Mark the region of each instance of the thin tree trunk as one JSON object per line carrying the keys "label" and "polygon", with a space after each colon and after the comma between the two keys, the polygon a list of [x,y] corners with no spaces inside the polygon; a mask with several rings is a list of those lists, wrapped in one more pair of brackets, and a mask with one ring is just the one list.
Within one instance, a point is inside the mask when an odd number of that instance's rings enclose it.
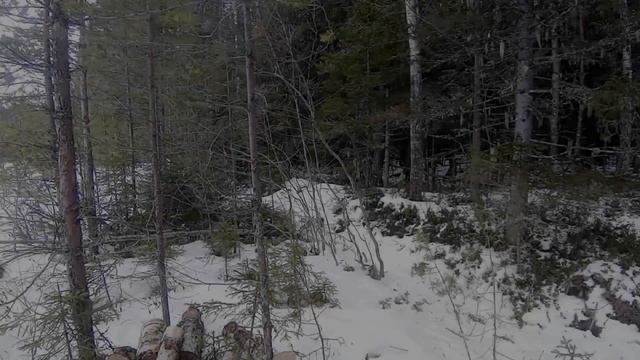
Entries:
{"label": "thin tree trunk", "polygon": [[148,35],[149,49],[147,69],[148,73],[149,111],[149,121],[151,129],[152,163],[153,182],[155,209],[155,223],[157,254],[157,271],[159,280],[161,304],[164,323],[170,326],[170,316],[168,300],[168,293],[166,269],[166,247],[163,229],[163,214],[164,210],[163,201],[163,195],[161,183],[162,179],[161,154],[161,144],[160,127],[158,115],[157,90],[155,69],[156,63],[156,51],[154,45],[156,33],[156,14],[149,10],[148,25]]}
{"label": "thin tree trunk", "polygon": [[528,199],[528,181],[529,177],[527,165],[530,141],[533,127],[531,112],[532,97],[530,92],[533,85],[533,72],[531,68],[532,48],[532,25],[530,0],[518,0],[517,4],[521,14],[518,26],[519,30],[518,36],[517,89],[515,97],[515,107],[516,117],[514,135],[515,147],[511,191],[511,198],[506,223],[506,239],[516,247],[516,261],[519,267],[521,263],[521,249],[525,236],[525,229],[526,211]]}
{"label": "thin tree trunk", "polygon": [[479,208],[483,206],[480,182],[481,180],[481,160],[480,156],[481,152],[481,122],[482,118],[480,103],[481,105],[481,82],[482,60],[482,54],[478,51],[474,51],[474,67],[473,104],[473,117],[472,124],[473,130],[472,137],[471,160],[471,168],[472,172],[471,187],[472,199],[475,205]]}
{"label": "thin tree trunk", "polygon": [[91,136],[89,105],[88,82],[86,60],[84,55],[87,45],[87,22],[83,20],[80,30],[79,52],[80,78],[81,113],[83,125],[82,130],[83,142],[85,154],[84,175],[83,179],[85,211],[89,241],[95,254],[99,253],[99,247],[97,242],[98,232],[96,201],[95,166]]}
{"label": "thin tree trunk", "polygon": [[68,19],[63,9],[63,0],[57,0],[52,3],[54,63],[57,101],[56,120],[59,130],[58,138],[61,208],[65,221],[65,231],[69,254],[69,262],[68,266],[71,309],[79,358],[83,360],[92,360],[96,358],[96,348],[93,330],[93,307],[88,286],[82,240],[82,231],[80,223],[80,211],[78,189],[78,184],[76,176],[76,158],[74,141],[69,59]]}
{"label": "thin tree trunk", "polygon": [[[354,194],[357,198],[359,202],[361,210],[363,211],[363,219],[369,219],[368,210],[365,205],[364,198],[353,177],[348,170],[347,166],[342,159],[330,146],[320,131],[314,127],[314,130],[318,135],[321,142],[325,148],[338,162],[342,168],[348,180]],[[383,279],[385,272],[385,268],[378,242],[375,237],[369,221],[364,221],[364,224],[367,234],[374,245],[376,255],[379,265],[379,270],[375,265],[373,258],[370,252],[368,243],[365,240],[365,244],[370,254],[372,265],[372,277],[377,280]],[[351,222],[348,218],[348,216],[345,211],[344,213],[347,218],[347,223]],[[360,259],[362,253],[358,250]],[[360,260],[360,264],[364,264],[364,262]],[[356,244],[355,239],[352,243]],[[350,235],[348,227],[347,231]]]}
{"label": "thin tree trunk", "polygon": [[134,217],[137,215],[137,189],[136,166],[135,141],[135,133],[133,111],[133,107],[131,89],[130,71],[129,68],[128,54],[124,54],[127,58],[125,65],[127,108],[127,114],[129,135],[130,157],[131,190],[133,197],[133,206],[132,213]]}
{"label": "thin tree trunk", "polygon": [[[580,98],[579,107],[576,131],[575,140],[575,154],[579,156],[582,140],[583,124],[585,113],[585,99]],[[579,0],[578,9],[578,22],[580,42],[584,47],[584,26],[582,5],[581,0]],[[584,56],[581,51],[579,63],[579,79],[580,85],[583,89],[585,86],[585,61]]]}
{"label": "thin tree trunk", "polygon": [[[234,226],[238,228],[238,215],[237,192],[236,158],[234,140],[234,116],[233,112],[232,99],[235,99],[239,95],[236,93],[232,94],[232,86],[235,79],[233,75],[233,69],[231,69],[230,64],[226,63],[225,67],[226,67],[227,82],[226,86],[227,94],[227,119],[228,123],[227,125],[228,131],[227,138],[229,142],[230,166],[230,174],[232,191],[233,207],[233,216]],[[235,252],[235,245],[234,246],[234,254]],[[225,256],[225,261],[227,260]]]}
{"label": "thin tree trunk", "polygon": [[408,33],[410,72],[410,100],[411,106],[410,129],[410,173],[409,196],[411,200],[421,200],[425,184],[425,160],[424,151],[425,123],[422,112],[422,71],[421,66],[420,43],[417,34],[418,10],[417,0],[405,0],[406,20]]}
{"label": "thin tree trunk", "polygon": [[[58,206],[61,204],[60,181],[60,176],[58,160],[58,133],[57,129],[54,96],[54,90],[52,74],[53,72],[52,66],[51,41],[51,0],[46,0],[44,3],[43,35],[44,65],[44,73],[43,71],[45,89],[46,105],[46,111],[50,121],[49,128],[49,143],[51,154],[51,159],[53,170],[53,174],[54,188],[56,196],[56,202]],[[61,214],[57,213],[55,217],[53,233],[53,240],[56,244],[61,238]]]}
{"label": "thin tree trunk", "polygon": [[57,142],[57,131],[55,117],[54,91],[52,75],[51,32],[51,0],[45,0],[44,5],[43,34],[44,66],[44,79],[46,103],[46,111],[50,121],[49,136],[49,140],[51,151],[52,161],[54,168],[54,180],[56,192],[59,188],[58,149]]}
{"label": "thin tree trunk", "polygon": [[253,33],[250,15],[252,5],[251,0],[244,0],[243,4],[246,82],[247,100],[247,108],[249,131],[250,162],[253,191],[253,216],[254,234],[257,250],[259,273],[259,297],[262,319],[265,360],[273,360],[272,335],[272,328],[269,298],[269,279],[267,249],[267,245],[262,233],[261,209],[262,205],[262,186],[259,172],[257,136],[258,129],[256,96],[255,91],[256,82],[255,67],[255,55],[253,47]]}
{"label": "thin tree trunk", "polygon": [[632,55],[631,40],[629,39],[631,30],[631,25],[629,19],[629,11],[628,0],[621,0],[621,16],[624,27],[623,34],[624,44],[622,50],[622,74],[625,85],[625,93],[623,101],[623,108],[621,115],[619,128],[620,146],[622,152],[618,166],[618,173],[622,174],[626,174],[630,173],[633,154],[632,151],[633,123],[634,111],[633,96],[631,93],[631,85],[633,81]]}
{"label": "thin tree trunk", "polygon": [[558,153],[559,135],[560,96],[560,77],[561,67],[559,52],[559,37],[557,27],[557,23],[554,23],[552,27],[552,52],[551,56],[552,60],[552,108],[552,112],[550,120],[550,154],[553,158],[554,162],[557,160],[556,157]]}
{"label": "thin tree trunk", "polygon": [[390,157],[390,135],[389,122],[387,119],[385,122],[384,146],[384,151],[383,172],[382,177],[383,187],[389,187]]}

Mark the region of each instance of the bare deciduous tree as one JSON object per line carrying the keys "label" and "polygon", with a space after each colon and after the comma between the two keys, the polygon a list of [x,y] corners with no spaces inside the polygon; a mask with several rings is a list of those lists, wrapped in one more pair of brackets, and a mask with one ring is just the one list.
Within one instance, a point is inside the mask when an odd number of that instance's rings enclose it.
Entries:
{"label": "bare deciduous tree", "polygon": [[247,112],[249,128],[250,167],[253,192],[252,200],[254,236],[257,248],[257,255],[259,275],[259,297],[262,320],[265,360],[273,360],[272,335],[272,329],[269,296],[269,275],[266,239],[263,237],[261,213],[262,203],[262,187],[259,170],[257,133],[258,129],[256,94],[255,55],[253,45],[253,26],[251,22],[251,11],[252,4],[251,0],[243,0],[242,6],[244,18],[244,35],[247,105]]}

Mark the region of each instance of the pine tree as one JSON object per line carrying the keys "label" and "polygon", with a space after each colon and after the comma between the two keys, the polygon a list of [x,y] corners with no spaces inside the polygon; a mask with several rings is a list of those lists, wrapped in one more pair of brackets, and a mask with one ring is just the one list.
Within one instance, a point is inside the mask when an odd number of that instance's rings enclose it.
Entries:
{"label": "pine tree", "polygon": [[54,0],[52,4],[52,12],[53,26],[52,31],[54,60],[53,64],[57,102],[56,119],[59,128],[58,135],[59,167],[60,180],[59,185],[59,191],[61,195],[61,212],[64,216],[65,224],[65,235],[67,239],[69,262],[70,299],[79,357],[82,360],[92,360],[96,358],[96,347],[93,329],[93,308],[89,292],[83,247],[82,231],[80,223],[80,211],[77,179],[76,174],[76,158],[74,140],[71,89],[69,63],[69,21],[61,0]]}

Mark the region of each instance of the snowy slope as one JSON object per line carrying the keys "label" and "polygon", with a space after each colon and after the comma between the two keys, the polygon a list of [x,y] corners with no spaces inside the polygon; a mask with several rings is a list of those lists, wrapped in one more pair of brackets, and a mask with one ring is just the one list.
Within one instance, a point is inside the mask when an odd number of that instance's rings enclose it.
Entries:
{"label": "snowy slope", "polygon": [[[494,318],[496,329],[496,356],[500,359],[555,359],[552,352],[563,336],[572,340],[580,352],[594,353],[594,360],[636,360],[640,351],[640,334],[635,327],[606,319],[604,309],[596,315],[606,325],[600,338],[567,326],[584,307],[584,301],[561,294],[557,305],[546,309],[539,309],[525,315],[523,328],[519,328],[512,316],[510,301],[501,294],[493,292],[490,285],[478,279],[470,280],[461,273],[451,299],[441,293],[442,281],[437,273],[424,277],[412,276],[412,266],[422,260],[424,254],[415,251],[412,235],[402,238],[382,236],[375,230],[386,267],[385,278],[379,281],[372,279],[355,263],[353,249],[345,241],[344,234],[336,234],[340,266],[336,266],[330,254],[306,257],[315,270],[323,272],[337,287],[340,307],[320,309],[320,323],[329,348],[329,358],[339,360],[361,360],[368,354],[370,359],[409,360],[468,359],[460,329],[461,325],[472,359],[489,359],[493,358]],[[151,268],[135,259],[125,259],[117,265],[117,272],[111,272],[109,280],[110,297],[125,301],[117,305],[121,312],[119,318],[100,327],[114,344],[136,346],[141,323],[162,316],[153,294],[154,282]],[[181,253],[169,264],[172,290],[170,297],[173,321],[177,321],[186,304],[210,301],[229,301],[223,281],[224,259],[211,257],[205,244],[196,242],[181,247]],[[292,206],[298,220],[302,222],[310,216],[322,216],[332,228],[342,216],[332,213],[341,201],[346,200],[350,219],[357,223],[362,215],[357,200],[349,199],[342,187],[320,183],[314,190],[306,180],[292,180],[286,189],[264,199],[265,203],[285,210]],[[307,337],[288,341],[280,340],[276,346],[278,350],[294,349],[314,359],[321,359],[318,340]],[[0,335],[0,359],[29,358],[15,349],[15,333]],[[220,331],[226,320],[210,316],[205,319],[207,331]],[[434,202],[415,203],[421,213],[438,206]],[[26,266],[23,262],[10,266],[8,273],[13,277]],[[254,256],[254,248],[246,245],[240,255],[241,259]],[[606,304],[595,291],[588,300],[593,304]],[[382,199],[386,202],[408,202],[390,194]],[[359,225],[350,227],[347,231],[365,233],[364,227]],[[483,259],[491,257],[497,262],[501,256],[484,251]],[[432,263],[445,273],[447,268],[438,260]],[[354,266],[354,272],[342,270],[345,265]],[[309,334],[315,332],[314,326],[306,325]],[[452,302],[458,311],[459,323]]]}

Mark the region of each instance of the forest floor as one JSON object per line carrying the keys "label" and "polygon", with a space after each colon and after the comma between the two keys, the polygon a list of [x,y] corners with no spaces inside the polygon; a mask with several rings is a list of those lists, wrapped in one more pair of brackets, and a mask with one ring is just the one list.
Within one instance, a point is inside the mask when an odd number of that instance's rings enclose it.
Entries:
{"label": "forest floor", "polygon": [[[323,337],[327,339],[327,358],[338,360],[378,359],[384,360],[492,359],[495,355],[499,359],[553,359],[568,349],[558,347],[564,337],[576,346],[576,354],[593,354],[592,360],[636,360],[640,351],[640,329],[632,324],[626,325],[609,317],[611,306],[604,298],[604,292],[596,286],[585,295],[586,300],[559,291],[552,303],[526,312],[519,323],[514,317],[513,305],[507,294],[490,279],[505,277],[516,269],[503,263],[508,254],[483,248],[476,252],[474,262],[454,261],[470,256],[466,247],[457,249],[434,241],[422,246],[410,225],[407,234],[383,236],[380,226],[372,230],[380,246],[385,268],[385,278],[376,281],[355,261],[356,255],[348,235],[366,240],[362,207],[341,185],[317,184],[314,192],[305,180],[292,180],[285,189],[265,198],[265,204],[287,211],[291,204],[298,223],[303,223],[316,202],[337,243],[337,267],[328,249],[323,254],[304,257],[315,271],[322,272],[336,287],[339,306],[316,308]],[[116,346],[136,346],[142,322],[162,316],[154,292],[156,287],[151,264],[140,259],[130,258],[117,260],[105,280],[109,285],[109,297],[116,305],[119,315],[98,326],[105,336]],[[216,301],[233,302],[224,283],[225,260],[211,255],[206,244],[199,241],[178,247],[169,263],[170,275],[172,322],[177,323],[187,304]],[[600,274],[624,290],[619,296],[639,302],[640,269],[633,267],[621,270],[617,264],[602,260],[596,260],[576,271],[589,278],[592,273]],[[11,287],[16,294],[31,283],[25,274],[36,274],[51,258],[34,254],[11,263],[0,283],[0,287]],[[429,202],[409,202],[390,190],[379,200],[383,204],[392,204],[396,207],[414,205],[422,219],[444,207],[457,208],[473,217],[469,205],[448,205],[435,194],[428,194]],[[275,346],[278,351],[294,350],[309,355],[309,359],[322,359],[317,337],[310,335],[301,337],[279,338]],[[24,335],[14,330],[0,335],[0,359],[7,360],[32,358],[31,354],[18,349],[19,338]],[[604,328],[598,337],[570,326],[575,317],[584,318],[584,307],[597,308],[589,317]],[[205,316],[206,331],[219,333],[228,320],[212,313]],[[239,254],[228,261],[232,267],[255,255],[253,245],[243,245]],[[43,289],[52,289],[51,282],[40,280],[26,294],[34,301],[42,297]],[[306,334],[317,334],[317,328],[313,322],[305,321],[300,330]],[[59,264],[48,267],[47,273],[63,273],[63,261],[53,261]],[[345,217],[344,210],[353,224],[337,231]],[[627,216],[623,220],[638,226],[638,219]],[[302,317],[311,320],[310,310]],[[6,228],[0,237],[8,239]]]}

